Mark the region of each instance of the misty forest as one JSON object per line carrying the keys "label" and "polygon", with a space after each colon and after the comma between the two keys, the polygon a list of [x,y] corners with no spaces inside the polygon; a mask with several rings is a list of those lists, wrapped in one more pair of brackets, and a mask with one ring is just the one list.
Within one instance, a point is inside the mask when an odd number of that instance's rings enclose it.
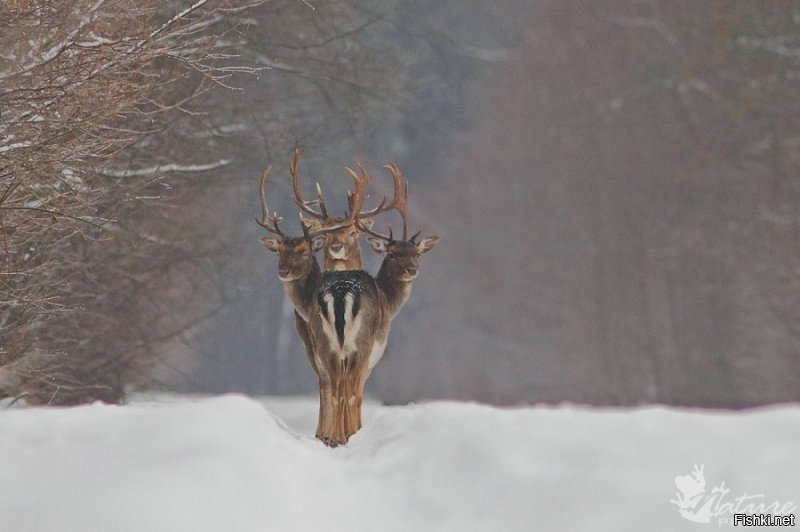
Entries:
{"label": "misty forest", "polygon": [[[300,1],[213,3],[180,15],[180,2],[7,2],[0,24],[0,215],[3,263],[0,321],[0,393],[33,403],[72,404],[98,399],[119,403],[127,391],[145,387],[193,392],[312,393],[317,384],[292,329],[293,316],[275,272],[274,260],[258,243],[258,175],[271,163],[274,207],[293,224],[288,167],[294,148],[305,148],[306,181],[319,180],[341,212],[350,182],[344,168],[362,161],[371,172],[373,200],[392,189],[382,165],[395,162],[410,182],[410,215],[421,229],[442,236],[442,244],[426,263],[367,392],[391,404],[420,399],[461,399],[503,404],[571,401],[602,405],[650,403],[738,407],[800,399],[800,180],[798,33],[800,10],[794,3],[704,2],[600,2],[587,5],[507,0],[490,10],[480,2],[322,2],[312,7]],[[363,251],[373,273],[380,257]]]}
{"label": "misty forest", "polygon": [[[53,411],[42,406],[79,406],[112,417],[108,404],[135,410],[142,397],[217,397],[187,417],[252,421],[265,415],[237,397],[266,398],[266,409],[323,451],[341,443],[360,429],[363,390],[365,428],[342,451],[373,457],[405,429],[421,438],[435,427],[469,426],[466,418],[504,434],[503,416],[542,416],[552,404],[632,414],[622,424],[664,415],[664,425],[680,432],[682,407],[743,411],[719,431],[759,430],[749,407],[787,408],[781,422],[797,428],[797,410],[773,405],[800,402],[800,1],[565,0],[243,0],[7,0],[0,2],[0,407],[0,414]],[[383,316],[389,307],[396,317],[366,330],[386,347],[341,384],[350,398],[326,411],[327,370],[316,360],[328,312]],[[366,271],[351,299],[314,292],[322,322],[302,311],[286,288],[288,237],[298,237],[325,270]],[[405,529],[493,529],[478,512],[471,518],[468,493],[459,512],[423,513]],[[384,264],[409,258],[393,246],[400,243],[416,250],[404,267],[416,277],[406,299],[384,301]],[[361,259],[343,268],[328,267],[333,223],[359,237]],[[734,482],[735,460],[799,469],[741,448],[716,470]],[[704,457],[683,455],[663,472],[667,499],[672,478]],[[536,438],[549,417],[514,422],[519,439]],[[509,506],[540,480],[538,469],[506,492]],[[457,437],[481,447],[482,435],[455,433],[440,462],[459,456]],[[180,512],[172,525],[137,524],[135,530],[196,530]],[[505,530],[528,529],[529,515],[508,510]],[[381,530],[378,503],[374,515],[342,529]],[[566,412],[575,434],[585,434],[582,410]],[[293,528],[295,515],[273,516],[275,529]],[[526,457],[504,453],[515,478]],[[539,521],[544,529],[561,530],[569,521]],[[682,518],[665,498],[665,519]],[[567,443],[557,447],[567,465],[573,456]],[[10,523],[32,526],[22,509]],[[683,517],[705,515],[679,503]],[[15,437],[13,417],[0,437]],[[709,435],[708,452],[725,444]],[[231,524],[206,519],[210,531]],[[344,425],[327,430],[324,424],[342,417]],[[266,439],[283,442],[283,427]],[[771,484],[747,488],[769,492]]]}

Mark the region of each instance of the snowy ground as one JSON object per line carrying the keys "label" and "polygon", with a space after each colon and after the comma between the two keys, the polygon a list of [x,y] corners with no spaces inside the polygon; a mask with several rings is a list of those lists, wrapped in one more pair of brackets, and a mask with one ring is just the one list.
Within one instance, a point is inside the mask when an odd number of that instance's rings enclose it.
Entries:
{"label": "snowy ground", "polygon": [[[313,439],[317,403],[311,399],[268,399],[258,402],[237,395],[202,399],[163,398],[120,407],[97,405],[68,409],[0,409],[0,532],[247,531],[415,531],[438,530],[467,531],[707,531],[727,527],[732,504],[779,503],[797,516],[800,499],[800,406],[783,406],[741,413],[722,413],[659,408],[603,410],[578,407],[498,409],[480,405],[441,402],[403,407],[366,406],[365,426],[345,448],[328,449]],[[687,515],[710,523],[695,523],[682,516],[673,500],[681,498]],[[691,475],[694,463],[704,466],[701,474]]]}

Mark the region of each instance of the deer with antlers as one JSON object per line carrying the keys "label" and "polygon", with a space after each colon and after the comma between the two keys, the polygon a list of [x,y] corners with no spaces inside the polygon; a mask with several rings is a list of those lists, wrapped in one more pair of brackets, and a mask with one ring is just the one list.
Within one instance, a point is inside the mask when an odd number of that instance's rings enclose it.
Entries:
{"label": "deer with antlers", "polygon": [[279,224],[283,219],[276,213],[270,214],[267,206],[265,187],[271,166],[262,173],[259,184],[261,219],[256,219],[257,223],[267,231],[279,237],[279,239],[263,236],[260,239],[265,248],[278,254],[278,275],[283,283],[284,291],[294,306],[296,331],[305,348],[311,366],[320,377],[320,419],[316,435],[323,439],[322,428],[324,414],[322,406],[329,403],[329,388],[324,373],[324,368],[315,357],[314,350],[307,323],[316,303],[315,296],[321,281],[322,272],[314,254],[325,246],[325,234],[343,230],[355,223],[355,214],[359,212],[366,183],[357,180],[358,176],[354,176],[356,191],[353,195],[353,204],[356,208],[350,218],[343,219],[339,224],[311,229],[304,223],[301,215],[302,237],[287,236],[280,228]]}
{"label": "deer with antlers", "polygon": [[[268,231],[280,236],[280,240],[267,237],[261,239],[266,248],[279,253],[279,276],[284,283],[284,288],[295,308],[297,333],[304,345],[311,365],[319,377],[320,389],[320,408],[316,436],[330,446],[343,445],[361,426],[361,407],[366,380],[385,349],[391,322],[410,294],[411,284],[417,274],[419,256],[433,248],[438,240],[434,235],[417,242],[419,233],[408,239],[407,216],[408,184],[394,165],[387,166],[394,180],[394,197],[389,203],[385,197],[377,207],[369,211],[361,211],[369,178],[365,169],[359,165],[358,171],[347,168],[355,186],[355,192],[348,194],[349,214],[333,223],[327,213],[321,191],[317,185],[318,200],[311,202],[303,201],[297,182],[298,150],[290,167],[297,206],[310,215],[319,215],[317,224],[308,224],[300,214],[304,237],[289,237],[282,233],[278,225],[282,219],[276,214],[269,215],[264,188],[269,169],[261,176],[260,191],[262,218],[258,223]],[[353,227],[370,234],[369,241],[374,250],[387,254],[375,278],[359,268],[321,272],[313,253],[327,245],[327,235]],[[390,229],[388,237],[371,231],[371,217],[389,210],[397,210],[403,218],[403,240],[394,240]],[[319,206],[319,212],[310,207],[315,204]],[[357,257],[359,267],[361,261],[359,249]]]}
{"label": "deer with antlers", "polygon": [[390,229],[389,236],[381,235],[362,225],[361,230],[373,235],[368,240],[373,249],[386,254],[376,278],[362,271],[336,271],[323,273],[317,294],[319,313],[312,313],[309,318],[309,331],[318,350],[316,356],[331,379],[332,399],[323,429],[329,444],[342,444],[361,428],[361,408],[365,383],[385,350],[392,321],[410,295],[413,280],[417,277],[419,256],[433,249],[440,237],[433,236],[417,241],[420,232],[408,239],[407,207],[408,184],[394,165],[388,165],[396,185],[394,198],[387,206],[399,212],[403,220],[403,235],[401,240],[394,240]]}
{"label": "deer with antlers", "polygon": [[[324,259],[324,271],[363,270],[361,250],[358,240],[361,228],[372,228],[373,217],[391,208],[386,202],[386,197],[376,208],[366,211],[360,211],[360,205],[354,205],[355,200],[364,201],[354,193],[348,193],[348,204],[349,212],[343,217],[329,216],[320,184],[316,183],[317,200],[307,201],[303,199],[298,177],[298,167],[302,150],[296,149],[290,168],[294,198],[294,202],[307,217],[302,219],[302,223],[314,231],[334,227],[338,229],[325,232]],[[364,188],[368,187],[369,177],[366,171],[359,164],[357,173],[350,168],[346,169],[353,179],[363,183]],[[358,225],[352,223],[353,215],[360,221]]]}

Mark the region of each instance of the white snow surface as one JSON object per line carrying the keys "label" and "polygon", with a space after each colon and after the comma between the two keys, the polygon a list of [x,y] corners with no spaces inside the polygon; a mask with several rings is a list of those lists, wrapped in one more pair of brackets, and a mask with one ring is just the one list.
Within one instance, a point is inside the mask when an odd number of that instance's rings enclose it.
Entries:
{"label": "white snow surface", "polygon": [[724,481],[730,503],[738,496],[758,494],[762,502],[800,503],[800,405],[785,405],[737,413],[655,407],[604,409],[570,406],[502,409],[471,403],[439,402],[398,407],[365,404],[364,427],[345,447],[330,449],[313,439],[317,410],[315,398],[267,398],[260,401],[233,395],[207,398],[158,397],[119,406],[97,404],[72,408],[0,408],[0,532],[349,531],[698,531],[732,527],[717,522],[695,523],[683,518],[671,500],[677,498],[676,477],[691,474],[694,464],[702,464],[706,493]]}

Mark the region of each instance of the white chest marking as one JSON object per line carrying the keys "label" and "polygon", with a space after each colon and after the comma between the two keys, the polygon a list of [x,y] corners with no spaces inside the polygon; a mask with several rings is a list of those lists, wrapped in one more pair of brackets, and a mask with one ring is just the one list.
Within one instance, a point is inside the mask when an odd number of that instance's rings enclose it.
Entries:
{"label": "white chest marking", "polygon": [[331,352],[335,354],[341,360],[349,356],[357,351],[356,341],[362,325],[361,313],[353,317],[353,311],[354,295],[351,293],[346,294],[345,298],[344,319],[344,337],[343,345],[339,345],[339,340],[336,332],[334,306],[334,298],[332,294],[328,293],[323,296],[327,310],[327,314],[322,313],[321,320],[323,331],[328,340]]}
{"label": "white chest marking", "polygon": [[356,316],[353,315],[354,294],[348,293],[345,297],[345,307],[344,316],[345,320],[344,335],[344,344],[341,351],[338,357],[343,358],[357,351],[356,340],[362,325],[361,312]]}
{"label": "white chest marking", "polygon": [[331,351],[336,352],[338,348],[338,340],[335,328],[334,319],[335,321],[334,308],[334,298],[332,294],[327,293],[322,297],[326,306],[327,312],[321,312],[321,323],[323,331],[329,342]]}

